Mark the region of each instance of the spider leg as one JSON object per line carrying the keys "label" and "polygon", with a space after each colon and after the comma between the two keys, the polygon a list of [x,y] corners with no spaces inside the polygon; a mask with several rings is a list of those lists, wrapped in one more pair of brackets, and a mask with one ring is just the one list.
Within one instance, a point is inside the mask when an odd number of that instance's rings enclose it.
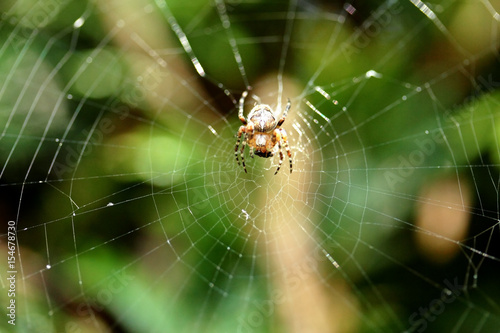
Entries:
{"label": "spider leg", "polygon": [[244,109],[244,101],[248,94],[248,91],[244,91],[239,101],[239,111],[238,116],[244,125],[247,125],[247,122],[243,115]]}
{"label": "spider leg", "polygon": [[239,166],[240,164],[240,162],[238,156],[238,149],[241,141],[242,135],[244,143],[246,141],[245,134],[245,126],[240,126],[237,135],[238,138],[235,147],[235,157],[238,164]]}
{"label": "spider leg", "polygon": [[244,152],[247,141],[245,137],[245,140],[243,140],[242,145],[240,152],[240,156],[243,168],[246,174],[247,172],[247,171],[244,158]]}
{"label": "spider leg", "polygon": [[281,134],[279,129],[276,129],[273,133],[273,141],[277,142],[278,145],[279,155],[280,156],[279,163],[274,175],[276,175],[280,169],[283,161],[283,156],[281,143],[282,137],[281,139]]}
{"label": "spider leg", "polygon": [[282,143],[278,142],[279,152],[280,160],[279,158],[279,163],[274,175],[276,175],[280,169],[283,161],[283,156],[281,144]]}
{"label": "spider leg", "polygon": [[277,128],[279,128],[284,122],[287,116],[287,114],[291,106],[291,102],[289,98],[287,101],[288,101],[284,111],[281,118],[278,122],[277,124]]}
{"label": "spider leg", "polygon": [[[241,126],[240,129],[243,127],[242,131],[245,133],[245,137],[242,143],[242,146],[240,152],[240,156],[241,160],[245,173],[247,173],[244,156],[244,151],[246,146],[249,139],[251,140],[254,134],[254,126],[251,120],[247,126]],[[253,159],[253,148],[254,147],[250,146],[250,153]]]}
{"label": "spider leg", "polygon": [[290,150],[288,143],[288,140],[286,132],[284,129],[279,129],[281,133],[281,137],[283,141],[287,154],[289,158],[290,169],[290,173],[292,173],[293,168],[292,167],[292,158]]}

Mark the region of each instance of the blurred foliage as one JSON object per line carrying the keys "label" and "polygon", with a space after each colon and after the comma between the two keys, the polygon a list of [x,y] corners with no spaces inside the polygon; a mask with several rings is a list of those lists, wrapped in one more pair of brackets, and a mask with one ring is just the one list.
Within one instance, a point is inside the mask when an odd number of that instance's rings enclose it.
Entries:
{"label": "blurred foliage", "polygon": [[[284,59],[284,71],[305,86],[302,98],[316,107],[319,113],[307,113],[311,121],[324,122],[319,112],[332,121],[326,131],[315,127],[321,156],[328,170],[317,177],[335,177],[336,181],[316,179],[322,201],[317,203],[318,244],[330,243],[362,306],[361,330],[397,331],[407,327],[409,315],[441,292],[416,278],[415,270],[427,279],[441,282],[446,273],[458,277],[473,263],[462,257],[437,268],[414,252],[410,224],[401,226],[401,221],[411,221],[422,182],[450,175],[473,181],[476,198],[471,222],[494,223],[481,217],[498,214],[494,181],[499,178],[500,150],[500,114],[495,51],[480,54],[469,64],[469,53],[456,52],[451,37],[447,38],[409,2],[365,2],[352,17],[344,13],[342,2],[300,3],[294,25],[288,28],[289,1],[227,2],[225,9],[231,17],[231,29],[225,29],[215,5],[202,1],[168,1],[168,9],[143,0],[136,1],[148,9],[123,24],[131,33],[147,21],[151,12],[162,18],[156,29],[172,38],[166,49],[155,50],[172,67],[162,68],[175,82],[164,101],[155,89],[144,93],[141,89],[145,77],[134,71],[142,47],[113,40],[116,28],[105,20],[114,13],[113,2],[27,0],[2,2],[0,72],[3,83],[0,100],[0,123],[5,125],[0,138],[0,157],[2,162],[0,210],[6,221],[17,215],[24,279],[19,286],[19,331],[29,332],[114,330],[128,332],[196,330],[206,332],[232,332],[247,309],[240,300],[265,299],[270,287],[262,280],[266,276],[253,243],[257,230],[234,224],[243,220],[235,208],[255,184],[235,184],[231,175],[206,172],[211,159],[227,159],[235,165],[231,151],[238,122],[235,109],[218,111],[213,123],[223,123],[221,146],[212,145],[214,151],[203,151],[204,143],[215,140],[207,128],[210,111],[203,108],[201,100],[224,103],[207,95],[214,90],[213,83],[220,83],[234,94],[246,90],[242,69],[250,83],[269,73],[275,73]],[[463,332],[480,326],[479,309],[466,317],[461,301],[451,304],[429,332],[446,331],[461,316]],[[189,56],[171,29],[173,16],[182,28],[207,75],[206,81],[196,76]],[[452,27],[458,14],[465,27],[478,16],[469,16],[458,6],[443,5],[441,19]],[[498,298],[495,276],[499,267],[487,267],[482,288]],[[415,151],[431,151],[407,176],[398,174]],[[464,249],[497,246],[480,237],[465,241]],[[276,318],[266,318],[262,332],[282,329]],[[201,90],[181,101],[180,85]],[[487,297],[471,292],[469,303],[487,304]],[[288,53],[283,59],[284,32],[291,29]],[[318,85],[339,103],[331,103],[315,89]],[[243,68],[236,62],[233,42],[237,40]],[[488,40],[481,51],[498,44]],[[218,87],[218,98],[227,98]],[[486,323],[481,332],[492,331]],[[44,263],[56,263],[49,270]],[[0,328],[9,329],[2,320]]]}

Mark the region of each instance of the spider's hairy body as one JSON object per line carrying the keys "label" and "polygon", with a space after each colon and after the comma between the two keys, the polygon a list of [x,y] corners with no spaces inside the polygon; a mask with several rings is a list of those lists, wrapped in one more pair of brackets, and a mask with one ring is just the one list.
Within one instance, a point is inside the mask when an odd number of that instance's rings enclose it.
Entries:
{"label": "spider's hairy body", "polygon": [[[260,157],[268,158],[273,156],[273,149],[278,143],[280,158],[278,167],[275,174],[279,171],[283,160],[283,155],[281,149],[281,143],[283,143],[289,157],[290,167],[290,174],[292,171],[292,161],[287,139],[286,131],[280,128],[286,118],[287,113],[291,105],[289,100],[282,117],[279,121],[270,106],[265,104],[257,104],[251,111],[246,120],[243,115],[243,110],[244,100],[248,93],[246,90],[242,95],[239,104],[239,117],[243,124],[239,129],[237,134],[238,140],[235,147],[235,154],[238,164],[240,164],[239,156],[241,157],[241,161],[245,172],[247,172],[243,154],[246,145],[250,146],[250,154],[252,158],[254,154]],[[241,150],[238,149],[243,136],[243,141]]]}
{"label": "spider's hairy body", "polygon": [[260,108],[255,110],[249,114],[248,118],[254,125],[257,132],[267,133],[271,133],[276,127],[277,122],[271,108],[267,105],[259,105]]}
{"label": "spider's hairy body", "polygon": [[249,122],[253,123],[253,134],[247,132],[247,144],[255,149],[254,153],[258,156],[267,158],[273,156],[272,150],[275,145],[272,138],[274,129],[276,128],[276,120],[270,107],[266,105],[261,105],[261,108],[254,111],[249,116]]}

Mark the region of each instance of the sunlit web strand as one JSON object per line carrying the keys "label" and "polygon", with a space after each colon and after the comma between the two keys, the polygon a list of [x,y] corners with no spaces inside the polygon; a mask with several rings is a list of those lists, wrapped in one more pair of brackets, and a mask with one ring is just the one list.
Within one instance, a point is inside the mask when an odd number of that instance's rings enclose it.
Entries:
{"label": "sunlit web strand", "polygon": [[410,0],[410,1],[414,5],[427,17],[431,20],[434,24],[453,44],[462,54],[468,54],[457,42],[449,32],[442,22],[441,22],[437,16],[426,4],[419,0]]}
{"label": "sunlit web strand", "polygon": [[[155,0],[155,2],[159,8],[164,10],[164,14],[173,31],[174,31],[184,50],[188,55],[195,69],[199,75],[213,82],[222,89],[224,89],[225,94],[230,97],[235,105],[236,101],[228,89],[227,90],[221,82],[214,82],[214,80],[207,76],[205,70],[196,56],[184,32],[173,15],[165,1],[166,0]],[[246,86],[249,87],[249,84],[247,80],[243,65],[241,55],[237,52],[236,42],[234,37],[229,38],[238,65]],[[159,64],[164,65],[165,63],[162,59]],[[159,55],[156,53],[151,53],[154,55]],[[152,50],[149,46],[148,50]],[[145,42],[141,43],[145,45]],[[155,59],[159,59],[155,57]]]}
{"label": "sunlit web strand", "polygon": [[200,63],[198,59],[195,55],[189,42],[185,34],[177,22],[175,18],[171,12],[168,6],[164,0],[155,0],[155,2],[160,9],[166,11],[167,20],[177,37],[190,59],[198,74],[202,77],[206,75],[205,71]]}
{"label": "sunlit web strand", "polygon": [[229,19],[224,1],[216,0],[216,5],[218,12],[222,25],[226,32],[234,57],[243,80],[246,87],[250,87],[242,60],[241,55],[238,48],[236,40],[233,33],[232,33],[230,20]]}
{"label": "sunlit web strand", "polygon": [[279,90],[278,109],[281,109],[281,99],[283,91],[283,82],[282,78],[289,47],[290,43],[291,35],[294,21],[295,21],[297,1],[291,1],[287,13],[285,30],[283,38],[283,42],[280,59],[278,77]]}
{"label": "sunlit web strand", "polygon": [[482,1],[484,5],[496,21],[500,21],[500,15],[494,8],[488,0],[484,0]]}

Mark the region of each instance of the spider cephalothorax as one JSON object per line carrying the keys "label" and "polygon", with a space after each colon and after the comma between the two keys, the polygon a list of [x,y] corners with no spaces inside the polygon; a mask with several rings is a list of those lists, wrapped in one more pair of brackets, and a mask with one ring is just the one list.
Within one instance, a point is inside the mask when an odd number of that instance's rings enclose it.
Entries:
{"label": "spider cephalothorax", "polygon": [[[260,104],[255,105],[248,115],[246,120],[243,115],[244,109],[244,101],[249,92],[245,91],[242,95],[239,101],[239,118],[243,124],[239,129],[237,135],[238,139],[235,148],[235,156],[239,166],[240,162],[239,155],[245,172],[247,172],[244,159],[244,149],[247,144],[250,148],[250,156],[253,158],[254,153],[258,156],[266,158],[273,156],[273,150],[277,143],[280,157],[278,166],[275,175],[279,171],[283,161],[282,142],[289,158],[290,168],[290,174],[292,171],[292,159],[290,150],[288,144],[286,131],[280,127],[285,121],[288,111],[292,105],[289,99],[281,118],[277,120],[276,116],[270,106],[265,104]],[[238,149],[242,140],[242,146],[240,150]]]}

